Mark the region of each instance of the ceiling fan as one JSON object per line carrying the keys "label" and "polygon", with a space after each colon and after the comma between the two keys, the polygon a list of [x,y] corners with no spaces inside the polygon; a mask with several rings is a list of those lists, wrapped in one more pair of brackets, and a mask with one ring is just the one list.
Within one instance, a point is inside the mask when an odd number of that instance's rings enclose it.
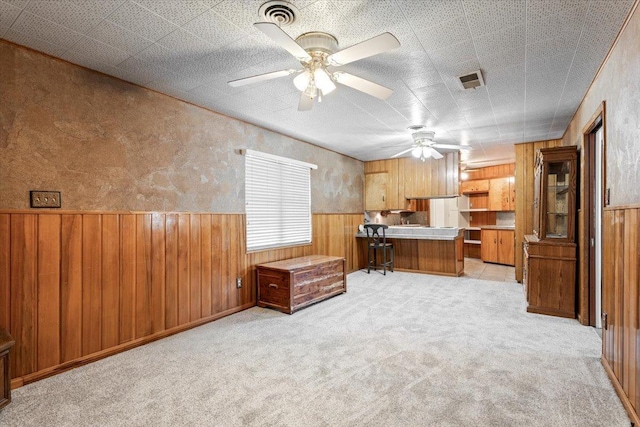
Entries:
{"label": "ceiling fan", "polygon": [[431,157],[437,160],[443,158],[443,156],[436,148],[456,150],[471,150],[470,146],[451,144],[441,144],[433,140],[435,133],[431,131],[426,131],[424,126],[418,125],[408,127],[413,139],[413,146],[390,157],[393,158],[398,157],[406,153],[410,152],[415,158],[419,158],[423,161]]}
{"label": "ceiling fan", "polygon": [[337,67],[399,47],[401,43],[390,33],[386,32],[377,36],[344,49],[338,51],[338,41],[334,36],[323,32],[310,32],[302,34],[294,40],[276,24],[271,22],[257,22],[254,26],[294,56],[303,65],[301,70],[289,69],[272,72],[234,80],[227,82],[231,86],[236,87],[286,76],[293,74],[298,74],[293,80],[295,87],[302,92],[298,107],[298,111],[306,111],[311,109],[316,98],[321,102],[323,96],[333,91],[336,87],[335,82],[347,86],[383,100],[390,96],[393,91],[388,88],[370,81],[342,71],[333,71],[331,67]]}

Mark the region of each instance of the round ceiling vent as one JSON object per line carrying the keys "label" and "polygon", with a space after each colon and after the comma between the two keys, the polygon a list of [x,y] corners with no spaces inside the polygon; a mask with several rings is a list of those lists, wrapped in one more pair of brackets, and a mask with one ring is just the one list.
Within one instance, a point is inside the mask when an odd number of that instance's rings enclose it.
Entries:
{"label": "round ceiling vent", "polygon": [[279,27],[285,27],[294,23],[299,12],[297,8],[292,4],[286,1],[276,0],[265,2],[259,9],[259,16],[263,21],[276,23]]}

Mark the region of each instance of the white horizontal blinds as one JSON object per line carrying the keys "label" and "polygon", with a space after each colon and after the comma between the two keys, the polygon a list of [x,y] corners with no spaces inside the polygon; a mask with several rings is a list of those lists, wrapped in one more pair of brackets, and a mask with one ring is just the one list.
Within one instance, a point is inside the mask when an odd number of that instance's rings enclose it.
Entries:
{"label": "white horizontal blinds", "polygon": [[247,150],[245,163],[246,169],[245,189],[246,199],[246,225],[247,251],[301,244],[311,243],[310,169],[312,165]]}

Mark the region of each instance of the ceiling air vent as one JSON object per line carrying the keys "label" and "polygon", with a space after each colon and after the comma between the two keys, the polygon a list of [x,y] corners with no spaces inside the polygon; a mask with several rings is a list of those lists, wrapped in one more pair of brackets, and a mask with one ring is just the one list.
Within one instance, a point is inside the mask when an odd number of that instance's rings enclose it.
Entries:
{"label": "ceiling air vent", "polygon": [[272,22],[276,24],[280,27],[285,27],[294,23],[299,12],[297,8],[292,4],[286,1],[274,0],[263,3],[259,10],[259,16],[263,22]]}
{"label": "ceiling air vent", "polygon": [[460,82],[463,89],[474,89],[478,87],[485,86],[484,82],[480,69],[469,74],[461,76],[457,76]]}

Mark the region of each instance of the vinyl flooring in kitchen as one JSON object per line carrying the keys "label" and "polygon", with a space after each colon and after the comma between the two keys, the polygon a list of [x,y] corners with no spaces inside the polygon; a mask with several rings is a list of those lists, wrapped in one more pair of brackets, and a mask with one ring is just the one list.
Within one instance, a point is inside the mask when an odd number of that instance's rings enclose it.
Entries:
{"label": "vinyl flooring in kitchen", "polygon": [[486,263],[479,259],[471,258],[464,258],[464,276],[484,280],[507,282],[516,282],[515,277],[515,267],[489,263]]}

